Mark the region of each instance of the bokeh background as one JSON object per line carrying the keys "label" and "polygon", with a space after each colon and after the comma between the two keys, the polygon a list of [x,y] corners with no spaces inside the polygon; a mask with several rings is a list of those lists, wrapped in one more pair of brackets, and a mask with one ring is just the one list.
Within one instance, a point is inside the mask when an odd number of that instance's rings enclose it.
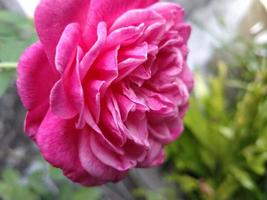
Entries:
{"label": "bokeh background", "polygon": [[34,9],[39,0],[0,0],[0,200],[7,200],[149,200],[267,200],[267,0],[172,0],[183,5],[186,11],[186,20],[192,24],[193,30],[189,45],[190,51],[189,62],[195,76],[195,88],[191,98],[191,106],[185,120],[185,131],[179,140],[167,147],[167,161],[163,166],[152,169],[139,169],[131,171],[129,177],[122,182],[115,184],[110,183],[98,188],[84,188],[70,182],[62,176],[60,171],[48,165],[40,156],[37,147],[23,134],[23,120],[25,112],[17,96],[14,82],[17,59],[25,47],[36,40],[32,19]]}

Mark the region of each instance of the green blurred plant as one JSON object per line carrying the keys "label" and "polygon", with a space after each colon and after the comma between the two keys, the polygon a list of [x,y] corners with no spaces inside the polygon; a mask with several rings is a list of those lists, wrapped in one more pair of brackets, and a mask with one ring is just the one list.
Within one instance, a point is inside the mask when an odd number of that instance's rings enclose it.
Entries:
{"label": "green blurred plant", "polygon": [[10,12],[0,10],[0,96],[5,92],[6,88],[10,85],[10,81],[14,78],[16,70],[16,63],[20,55],[25,48],[36,40],[36,36],[33,25],[32,21],[23,16],[18,15]]}
{"label": "green blurred plant", "polygon": [[196,85],[194,94],[190,101],[191,106],[185,120],[185,131],[179,140],[168,147],[168,164],[170,171],[168,178],[178,183],[181,188],[190,199],[225,200],[233,199],[238,200],[262,200],[267,199],[267,114],[267,71],[266,46],[260,46],[247,42],[238,43],[243,47],[241,52],[230,48],[226,51],[235,62],[229,63],[219,62],[217,70],[214,74],[207,77],[202,76],[196,72]]}
{"label": "green blurred plant", "polygon": [[0,199],[7,200],[16,200],[20,199],[35,200],[95,200],[100,199],[102,195],[101,189],[95,188],[89,188],[81,187],[70,182],[62,175],[60,170],[52,167],[48,167],[45,163],[40,161],[39,165],[43,166],[39,168],[26,175],[22,176],[19,172],[13,169],[5,169],[2,175],[2,180],[0,180]]}

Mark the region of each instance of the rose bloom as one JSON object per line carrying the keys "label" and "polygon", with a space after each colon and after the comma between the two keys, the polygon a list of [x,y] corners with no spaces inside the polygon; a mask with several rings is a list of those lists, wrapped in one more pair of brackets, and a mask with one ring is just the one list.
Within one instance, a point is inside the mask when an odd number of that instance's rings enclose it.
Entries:
{"label": "rose bloom", "polygon": [[17,86],[20,97],[28,112],[25,121],[25,131],[36,143],[45,159],[54,166],[63,170],[65,176],[73,181],[86,186],[93,186],[103,184],[110,181],[116,182],[124,178],[129,170],[136,167],[144,168],[160,165],[164,160],[164,146],[175,140],[183,130],[183,118],[188,107],[189,94],[193,84],[192,75],[186,63],[188,51],[187,44],[191,29],[184,21],[184,11],[179,5],[155,0],[42,0],[35,12],[35,25],[40,40],[25,50],[19,61]]}

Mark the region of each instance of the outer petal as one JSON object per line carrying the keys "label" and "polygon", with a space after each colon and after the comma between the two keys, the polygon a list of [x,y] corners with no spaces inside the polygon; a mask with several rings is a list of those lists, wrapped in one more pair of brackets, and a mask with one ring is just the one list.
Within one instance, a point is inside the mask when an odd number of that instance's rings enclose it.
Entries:
{"label": "outer petal", "polygon": [[28,111],[27,117],[25,123],[25,128],[27,133],[33,138],[43,118],[47,111],[48,107],[48,99],[50,91],[58,76],[49,64],[46,56],[42,46],[39,41],[28,48],[21,57],[19,62],[18,69],[18,74],[17,87],[19,95],[24,105]]}
{"label": "outer petal", "polygon": [[56,167],[63,169],[65,175],[72,180],[81,184],[90,186],[97,185],[104,183],[103,179],[100,179],[93,177],[85,171],[80,162],[78,148],[79,150],[79,140],[80,134],[79,130],[75,129],[74,121],[70,120],[63,120],[53,114],[49,110],[46,116],[39,129],[37,136],[37,143],[42,153],[46,160]]}
{"label": "outer petal", "polygon": [[186,65],[185,65],[180,75],[179,75],[180,77],[184,82],[190,92],[192,91],[194,85],[194,81],[192,72],[188,66]]}
{"label": "outer petal", "polygon": [[83,28],[87,16],[90,2],[90,0],[42,0],[36,10],[35,15],[35,23],[38,35],[41,41],[44,46],[45,51],[48,57],[50,64],[54,65],[56,47],[63,31],[67,25],[73,22],[78,22]]}
{"label": "outer petal", "polygon": [[152,137],[149,138],[150,147],[151,147],[149,151],[147,153],[146,157],[140,162],[138,166],[141,167],[151,167],[156,166],[160,164],[164,161],[164,158],[163,145],[157,141]]}

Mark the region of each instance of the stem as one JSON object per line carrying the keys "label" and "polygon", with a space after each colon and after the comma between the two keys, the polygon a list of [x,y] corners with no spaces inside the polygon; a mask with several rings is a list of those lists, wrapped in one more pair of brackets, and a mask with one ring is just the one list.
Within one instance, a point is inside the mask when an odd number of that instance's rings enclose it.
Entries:
{"label": "stem", "polygon": [[14,62],[0,62],[0,70],[12,70],[16,69],[18,63]]}

